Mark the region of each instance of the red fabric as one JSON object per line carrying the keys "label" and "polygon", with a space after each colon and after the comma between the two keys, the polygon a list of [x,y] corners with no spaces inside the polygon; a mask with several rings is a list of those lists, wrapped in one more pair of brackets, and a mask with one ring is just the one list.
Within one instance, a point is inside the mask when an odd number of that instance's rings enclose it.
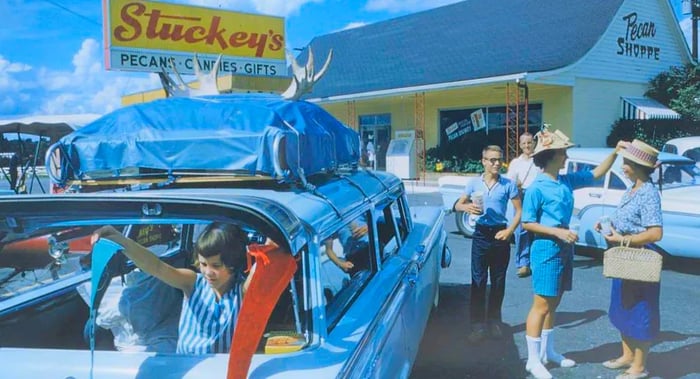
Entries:
{"label": "red fabric", "polygon": [[252,358],[261,339],[270,316],[280,296],[293,277],[297,267],[293,257],[275,245],[250,245],[247,253],[256,258],[257,264],[253,276],[245,293],[241,309],[233,336],[229,356],[227,375],[227,379],[241,379],[246,378]]}

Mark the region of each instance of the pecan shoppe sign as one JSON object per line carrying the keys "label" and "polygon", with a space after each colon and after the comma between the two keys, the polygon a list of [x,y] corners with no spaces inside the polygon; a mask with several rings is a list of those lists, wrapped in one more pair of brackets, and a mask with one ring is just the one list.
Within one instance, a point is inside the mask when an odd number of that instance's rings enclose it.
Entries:
{"label": "pecan shoppe sign", "polygon": [[159,72],[164,68],[169,69],[171,58],[180,74],[194,74],[194,63],[193,54],[197,53],[200,67],[206,71],[211,70],[219,54],[223,55],[218,72],[258,76],[286,76],[284,25],[284,18],[265,16],[183,5],[135,0],[103,0],[105,15],[104,25],[105,63],[107,69],[132,71]]}
{"label": "pecan shoppe sign", "polygon": [[617,54],[619,55],[642,59],[655,60],[660,60],[660,47],[654,44],[657,30],[654,22],[647,20],[641,20],[636,12],[632,12],[622,17],[622,19],[625,24],[625,35],[617,38]]}

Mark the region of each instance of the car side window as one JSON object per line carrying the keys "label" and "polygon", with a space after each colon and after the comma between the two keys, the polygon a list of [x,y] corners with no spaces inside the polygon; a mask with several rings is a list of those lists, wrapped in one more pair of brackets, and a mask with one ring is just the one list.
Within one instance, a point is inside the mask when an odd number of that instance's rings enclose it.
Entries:
{"label": "car side window", "polygon": [[608,188],[611,189],[625,190],[626,188],[625,182],[615,173],[614,172],[610,172],[610,179],[609,183]]}
{"label": "car side window", "polygon": [[377,220],[376,224],[377,228],[378,239],[380,256],[383,261],[397,252],[399,248],[399,244],[397,236],[396,220],[392,206],[393,203],[388,205],[380,204],[376,210]]}
{"label": "car side window", "polygon": [[396,223],[399,233],[399,237],[401,241],[405,241],[408,235],[410,228],[410,215],[408,209],[407,202],[405,196],[402,196],[395,200],[391,205],[392,213]]}
{"label": "car side window", "polygon": [[329,331],[333,328],[360,293],[377,268],[374,256],[375,251],[369,231],[367,220],[371,219],[367,212],[361,216],[351,221],[329,235],[322,239],[320,248],[321,282],[323,289],[326,317]]}
{"label": "car side window", "polygon": [[[592,171],[596,166],[592,165],[592,164],[573,161],[569,161],[567,168],[567,172],[570,173],[579,172]],[[594,180],[589,187],[596,188],[604,188],[604,176]]]}
{"label": "car side window", "polygon": [[678,151],[677,146],[676,146],[672,144],[664,144],[661,151],[666,152],[674,154],[678,154]]}
{"label": "car side window", "polygon": [[683,155],[687,157],[692,159],[697,162],[700,162],[700,147],[698,147],[689,150],[685,152],[684,153]]}

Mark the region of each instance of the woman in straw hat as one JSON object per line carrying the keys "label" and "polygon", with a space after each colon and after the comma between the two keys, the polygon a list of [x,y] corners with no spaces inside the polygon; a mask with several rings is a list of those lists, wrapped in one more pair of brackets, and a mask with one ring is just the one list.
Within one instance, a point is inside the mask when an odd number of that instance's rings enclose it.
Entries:
{"label": "woman in straw hat", "polygon": [[528,349],[528,357],[526,368],[535,378],[553,378],[545,366],[549,362],[562,367],[573,367],[575,362],[556,352],[554,348],[553,331],[555,312],[561,300],[563,292],[571,289],[573,269],[573,244],[578,238],[577,231],[569,226],[574,204],[572,190],[591,185],[595,179],[602,178],[614,162],[617,153],[626,143],[621,141],[615,150],[597,167],[591,171],[581,171],[559,176],[559,170],[563,168],[567,157],[566,150],[574,145],[565,134],[557,130],[551,133],[546,127],[536,135],[537,144],[533,154],[534,164],[542,170],[525,193],[522,217],[523,228],[533,235],[530,253],[534,299],[526,321],[526,337]]}
{"label": "woman in straw hat", "polygon": [[[662,237],[662,215],[660,194],[650,180],[650,175],[654,171],[659,151],[641,141],[635,140],[619,152],[623,158],[622,172],[633,182],[633,186],[626,191],[618,207],[611,217],[612,223],[611,234],[604,236],[610,246],[614,246],[624,242],[631,246],[640,247],[659,241]],[[660,283],[650,283],[617,279],[613,279],[609,312],[609,318],[614,327],[619,330],[621,337],[622,353],[620,357],[604,362],[604,366],[611,369],[628,369],[620,375],[616,379],[636,379],[649,377],[646,371],[646,360],[651,342],[659,332],[660,324],[659,296],[660,292]],[[601,230],[600,223],[595,228]]]}

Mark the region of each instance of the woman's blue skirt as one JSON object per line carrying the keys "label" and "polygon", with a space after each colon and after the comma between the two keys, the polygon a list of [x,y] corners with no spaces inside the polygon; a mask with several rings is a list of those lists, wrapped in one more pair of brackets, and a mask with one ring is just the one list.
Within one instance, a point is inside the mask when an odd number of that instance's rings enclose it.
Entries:
{"label": "woman's blue skirt", "polygon": [[618,279],[613,279],[609,312],[609,318],[611,322],[620,332],[623,336],[642,341],[652,341],[657,335],[660,329],[660,313],[659,306],[660,284]]}

